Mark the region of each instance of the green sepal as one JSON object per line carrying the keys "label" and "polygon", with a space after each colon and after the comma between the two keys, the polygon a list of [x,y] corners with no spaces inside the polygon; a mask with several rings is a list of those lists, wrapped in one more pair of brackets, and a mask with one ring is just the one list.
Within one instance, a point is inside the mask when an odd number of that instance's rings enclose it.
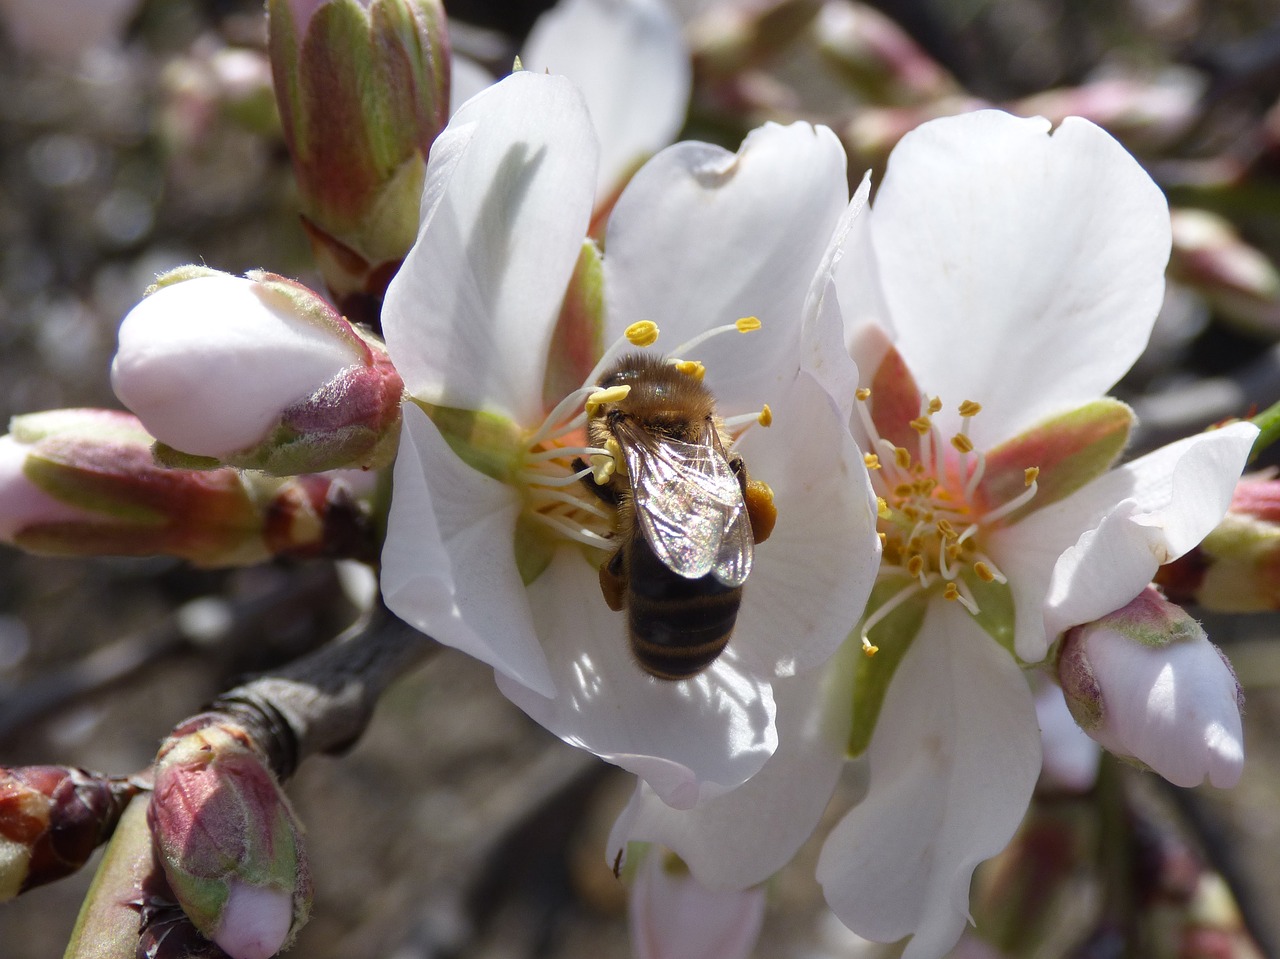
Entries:
{"label": "green sepal", "polygon": [[[860,655],[854,668],[853,705],[847,748],[848,758],[858,758],[869,745],[888,687],[899,664],[923,624],[930,594],[922,590],[891,611],[869,631],[868,638],[879,649],[873,656]],[[873,613],[903,590],[914,586],[914,581],[905,575],[882,578],[876,584],[867,605],[867,613]]]}
{"label": "green sepal", "polygon": [[148,296],[160,289],[193,279],[215,276],[226,276],[231,275],[221,271],[198,264],[190,264],[175,268],[157,277],[155,282],[144,291],[144,296]]}
{"label": "green sepal", "polygon": [[155,441],[152,446],[152,455],[157,464],[168,469],[178,469],[200,471],[207,471],[221,468],[228,464],[215,457],[185,453],[159,441]]}
{"label": "green sepal", "polygon": [[1120,401],[1104,397],[1069,412],[1044,420],[1021,434],[987,451],[985,473],[975,492],[982,512],[997,508],[1021,495],[1026,490],[1025,469],[1038,466],[1037,493],[1029,503],[1000,520],[1001,525],[1010,525],[1029,513],[1064,499],[1111,468],[1123,451],[1136,418],[1132,410]]}

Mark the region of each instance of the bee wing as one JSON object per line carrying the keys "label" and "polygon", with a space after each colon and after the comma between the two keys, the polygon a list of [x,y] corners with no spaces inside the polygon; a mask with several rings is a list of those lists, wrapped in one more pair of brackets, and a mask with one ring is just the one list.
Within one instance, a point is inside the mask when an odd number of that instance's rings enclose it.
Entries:
{"label": "bee wing", "polygon": [[740,586],[751,569],[753,550],[750,523],[738,480],[728,463],[712,425],[708,423],[705,443],[690,443],[658,436],[624,421],[614,430],[627,462],[636,514],[645,539],[663,564],[679,575],[693,580],[712,572],[723,585]]}

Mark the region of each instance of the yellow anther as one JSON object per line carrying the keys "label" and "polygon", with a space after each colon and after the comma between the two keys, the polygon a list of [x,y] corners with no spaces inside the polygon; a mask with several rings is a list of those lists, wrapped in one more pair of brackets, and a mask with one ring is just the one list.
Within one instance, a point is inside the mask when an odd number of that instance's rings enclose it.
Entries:
{"label": "yellow anther", "polygon": [[594,482],[598,485],[603,485],[607,484],[616,471],[616,461],[612,455],[592,454],[588,459]]}
{"label": "yellow anther", "polygon": [[878,532],[878,536],[882,550],[887,546],[888,542],[888,538],[886,533],[882,532]]}
{"label": "yellow anther", "polygon": [[647,320],[642,320],[633,323],[626,328],[624,334],[629,342],[634,346],[643,347],[651,346],[658,338],[659,330],[655,322]]}
{"label": "yellow anther", "polygon": [[878,455],[873,453],[868,453],[864,455],[864,463],[867,469],[872,470],[882,469]]}
{"label": "yellow anther", "polygon": [[935,414],[941,411],[943,407],[941,400],[937,397],[930,399],[927,405],[927,411],[930,415]]}
{"label": "yellow anther", "polygon": [[895,463],[901,469],[908,469],[911,464],[911,458],[909,452],[905,449],[901,447],[894,447],[894,453]]}
{"label": "yellow anther", "polygon": [[755,331],[760,329],[762,325],[761,321],[755,316],[748,316],[737,319],[735,325],[739,332],[745,333]]}
{"label": "yellow anther", "polygon": [[584,408],[589,418],[596,416],[601,406],[608,403],[616,403],[626,398],[631,389],[631,385],[620,385],[609,388],[598,390],[587,397]]}
{"label": "yellow anther", "polygon": [[958,535],[952,524],[947,519],[942,519],[937,522],[936,526],[939,532],[947,539],[955,539]]}
{"label": "yellow anther", "polygon": [[879,651],[879,647],[872,644],[867,636],[862,636],[862,647],[864,654],[868,657],[872,657]]}
{"label": "yellow anther", "polygon": [[910,557],[906,566],[908,573],[913,577],[918,577],[924,568],[924,558],[917,554]]}
{"label": "yellow anther", "polygon": [[899,500],[904,500],[910,498],[914,491],[912,485],[908,483],[902,483],[895,486],[893,493],[894,497]]}
{"label": "yellow anther", "polygon": [[1035,483],[1038,477],[1040,471],[1039,467],[1029,467],[1024,472],[1024,480],[1025,486],[1029,487]]}
{"label": "yellow anther", "polygon": [[973,451],[974,445],[970,438],[961,432],[953,435],[950,441],[954,448],[963,454],[967,454]]}
{"label": "yellow anther", "polygon": [[705,374],[705,367],[701,362],[694,360],[672,360],[672,365],[680,372],[685,375],[690,377],[699,382],[703,381]]}
{"label": "yellow anther", "polygon": [[976,415],[980,412],[982,408],[980,404],[970,400],[966,400],[959,405],[959,412],[962,417],[971,417]]}
{"label": "yellow anther", "polygon": [[989,583],[994,581],[996,577],[994,573],[986,563],[979,561],[974,564],[973,568],[976,575],[982,580]]}
{"label": "yellow anther", "polygon": [[921,436],[926,435],[930,430],[932,425],[930,418],[927,416],[921,416],[909,421],[908,425]]}
{"label": "yellow anther", "polygon": [[768,404],[763,404],[760,412],[757,417],[757,422],[763,427],[768,427],[772,424],[773,418],[772,411]]}
{"label": "yellow anther", "polygon": [[877,514],[879,518],[886,519],[891,515],[887,501],[883,498],[877,496],[876,500],[877,506]]}
{"label": "yellow anther", "polygon": [[960,593],[957,585],[953,580],[945,584],[943,595],[943,599],[954,601],[960,599]]}
{"label": "yellow anther", "polygon": [[864,387],[859,387],[855,392],[855,397],[860,401],[865,401],[871,397],[871,389]]}
{"label": "yellow anther", "polygon": [[512,72],[513,73],[523,72],[524,68],[520,57],[518,55],[514,57]]}

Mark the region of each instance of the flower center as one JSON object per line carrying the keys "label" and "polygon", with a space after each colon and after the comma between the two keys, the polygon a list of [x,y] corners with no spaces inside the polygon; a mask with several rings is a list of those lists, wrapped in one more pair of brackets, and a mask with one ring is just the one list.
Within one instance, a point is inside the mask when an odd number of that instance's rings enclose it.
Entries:
{"label": "flower center", "polygon": [[[606,551],[613,550],[617,510],[582,481],[591,476],[597,485],[604,486],[613,474],[626,472],[626,463],[618,443],[611,438],[603,447],[588,443],[587,422],[602,404],[620,402],[632,388],[626,385],[603,388],[597,384],[607,369],[629,349],[650,347],[657,341],[659,330],[650,320],[633,323],[604,353],[582,386],[568,394],[550,411],[542,423],[524,436],[514,475],[525,499],[524,517],[564,539]],[[729,332],[750,332],[760,327],[759,319],[750,316],[728,325],[712,328],[678,347],[669,362],[684,374],[701,382],[706,368],[697,360],[678,359],[714,336]],[[768,427],[772,416],[767,404],[760,412],[724,419],[722,424],[735,441],[754,422]]]}
{"label": "flower center", "polygon": [[917,435],[915,452],[879,436],[869,406],[871,391],[863,387],[856,392],[858,413],[872,443],[865,457],[878,503],[878,530],[883,552],[879,576],[906,576],[911,582],[866,618],[861,633],[864,650],[869,656],[877,650],[867,637],[870,630],[900,604],[923,592],[939,592],[945,599],[961,603],[974,617],[982,612],[969,582],[1006,584],[1008,580],[985,549],[986,534],[1005,516],[1020,508],[1037,494],[1038,466],[1024,469],[1025,489],[1009,501],[991,508],[976,494],[986,469],[986,459],[969,438],[970,421],[981,412],[980,404],[967,400],[959,405],[962,426],[947,440],[932,418],[944,408],[939,398],[922,396],[918,416],[907,424]]}

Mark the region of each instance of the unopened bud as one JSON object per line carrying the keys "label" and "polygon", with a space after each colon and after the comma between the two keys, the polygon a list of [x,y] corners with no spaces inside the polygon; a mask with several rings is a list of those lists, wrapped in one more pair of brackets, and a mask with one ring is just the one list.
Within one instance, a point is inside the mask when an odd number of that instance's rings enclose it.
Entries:
{"label": "unopened bud", "polygon": [[738,890],[711,890],[701,885],[677,856],[657,846],[648,848],[630,892],[629,921],[634,955],[640,959],[746,959],[752,954],[762,927],[766,892],[760,887]]}
{"label": "unopened bud", "polygon": [[1032,95],[1017,102],[1011,109],[1020,116],[1044,116],[1056,125],[1069,116],[1080,116],[1102,127],[1133,149],[1143,147],[1158,149],[1184,133],[1197,118],[1204,86],[1199,76],[1189,71],[1171,70],[1154,76],[1107,76],[1076,86],[1059,88]]}
{"label": "unopened bud", "polygon": [[241,278],[201,268],[185,268],[165,276],[125,318],[119,330],[119,347],[112,366],[112,383],[117,395],[161,444],[156,454],[166,465],[190,467],[229,465],[280,476],[350,467],[379,468],[393,459],[398,436],[403,385],[380,342],[364,337],[319,295],[295,282],[264,272]]}
{"label": "unopened bud", "polygon": [[268,5],[270,51],[279,108],[298,183],[305,226],[325,280],[343,312],[361,321],[376,323],[384,290],[416,236],[426,156],[434,139],[449,117],[450,58],[444,11],[440,0],[270,0]]}
{"label": "unopened bud", "polygon": [[53,410],[13,418],[8,435],[0,436],[0,540],[33,553],[70,556],[113,555],[170,555],[204,566],[231,566],[257,564],[274,556],[328,556],[365,559],[376,549],[366,513],[339,476],[331,475],[294,477],[283,480],[227,468],[211,470],[169,469],[157,464],[152,454],[153,440],[134,416],[113,410]]}
{"label": "unopened bud", "polygon": [[0,901],[7,900],[37,886],[57,880],[80,869],[96,848],[109,838],[131,797],[139,791],[139,786],[131,781],[95,775],[80,769],[56,766],[0,767]]}
{"label": "unopened bud", "polygon": [[221,947],[233,959],[268,959],[282,949],[306,920],[310,905],[311,883],[299,827],[291,807],[260,753],[242,728],[209,714],[192,720],[175,729],[158,754],[149,818],[160,862],[175,897],[198,930]]}
{"label": "unopened bud", "polygon": [[1201,294],[1223,315],[1249,328],[1270,334],[1280,330],[1280,274],[1267,256],[1245,241],[1231,223],[1217,214],[1202,210],[1176,209],[1171,212],[1172,250],[1169,268],[1170,276]]}
{"label": "unopened bud", "polygon": [[1238,781],[1243,767],[1242,694],[1231,666],[1195,620],[1150,587],[1127,606],[1092,623],[1069,630],[1062,642],[1057,671],[1067,703],[1079,726],[1111,753],[1147,766],[1178,786],[1197,786],[1207,777],[1214,786],[1231,787]]}
{"label": "unopened bud", "polygon": [[891,19],[868,5],[839,0],[824,4],[813,25],[819,50],[847,82],[871,102],[881,104],[907,104],[927,102],[959,91],[954,79]]}
{"label": "unopened bud", "polygon": [[821,0],[767,0],[761,3],[725,3],[713,5],[689,27],[690,42],[699,70],[715,81],[735,75],[770,58],[789,45],[808,28],[822,5]]}
{"label": "unopened bud", "polygon": [[1257,475],[1242,478],[1237,485],[1228,511],[1217,527],[1193,550],[1157,571],[1157,581],[1175,602],[1194,602],[1207,609],[1219,612],[1257,612],[1280,609],[1280,479]]}

